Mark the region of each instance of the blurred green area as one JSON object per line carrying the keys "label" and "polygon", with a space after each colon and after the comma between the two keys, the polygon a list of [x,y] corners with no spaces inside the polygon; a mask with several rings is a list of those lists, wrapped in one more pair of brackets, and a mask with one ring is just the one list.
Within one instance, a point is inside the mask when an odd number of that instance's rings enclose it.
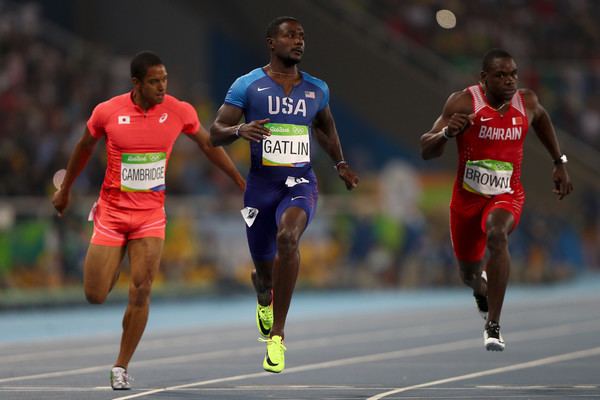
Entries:
{"label": "blurred green area", "polygon": [[[317,289],[356,288],[360,289],[459,285],[448,232],[448,205],[452,188],[452,176],[442,173],[420,173],[399,163],[396,173],[365,177],[363,190],[352,194],[320,196],[317,215],[301,241],[301,270],[298,287]],[[154,284],[154,296],[177,296],[228,291],[249,291],[252,265],[247,248],[244,225],[238,210],[239,196],[217,199],[211,196],[178,197],[170,195],[167,200],[168,225],[160,272]],[[4,202],[4,207],[12,207],[15,214],[14,223],[0,231],[0,307],[84,301],[81,289],[83,259],[88,246],[91,229],[85,206],[94,200],[85,198],[62,219],[55,217],[48,206],[48,214],[41,216],[29,208]],[[545,234],[547,218],[528,209],[523,227],[514,234],[511,244],[513,267],[512,280],[522,282],[549,282],[567,278],[583,267],[580,257],[582,242],[574,232],[574,240],[564,245],[559,237]],[[129,275],[126,259],[112,300],[126,296]],[[565,254],[553,251],[559,247],[564,248]],[[45,198],[34,200],[39,203],[49,201]],[[403,183],[396,186],[394,179]]]}

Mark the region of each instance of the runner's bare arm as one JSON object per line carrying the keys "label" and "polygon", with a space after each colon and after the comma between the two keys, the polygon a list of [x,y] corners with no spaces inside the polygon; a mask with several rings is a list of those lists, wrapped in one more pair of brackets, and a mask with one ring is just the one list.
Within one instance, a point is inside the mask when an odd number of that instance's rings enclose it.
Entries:
{"label": "runner's bare arm", "polygon": [[212,145],[208,132],[200,125],[200,129],[196,133],[188,135],[194,142],[196,142],[202,151],[212,163],[228,175],[241,190],[245,191],[245,180],[242,176],[229,156],[222,147],[216,147]]}
{"label": "runner's bare arm", "polygon": [[91,135],[87,127],[76,146],[68,162],[65,177],[59,190],[54,193],[52,200],[53,205],[58,212],[58,215],[62,217],[65,209],[68,207],[70,198],[70,190],[75,180],[87,164],[99,139],[98,139]]}
{"label": "runner's bare arm", "polygon": [[[552,123],[549,115],[545,109],[540,103],[535,93],[530,90],[523,90],[527,110],[532,114],[531,120],[531,124],[535,131],[537,136],[548,152],[554,161],[559,160],[562,155],[554,127]],[[556,164],[555,162],[553,170],[553,177],[554,187],[553,191],[561,200],[573,191],[573,186],[566,168],[566,164],[562,163]]]}
{"label": "runner's bare arm", "polygon": [[313,121],[313,130],[314,136],[320,145],[327,153],[333,161],[339,176],[344,182],[348,191],[356,188],[359,182],[359,177],[350,167],[348,163],[344,159],[341,145],[333,117],[330,110],[329,106],[327,106],[318,113]]}
{"label": "runner's bare arm", "polygon": [[471,109],[471,102],[470,95],[465,91],[452,93],[447,100],[443,108],[442,113],[435,121],[431,130],[421,136],[421,157],[426,160],[439,157],[443,154],[445,146],[449,139],[461,134],[470,123],[473,116],[469,114]]}
{"label": "runner's bare arm", "polygon": [[215,120],[210,129],[210,141],[215,146],[227,145],[242,137],[250,141],[260,142],[264,136],[270,136],[270,130],[263,125],[270,121],[268,118],[239,124],[243,114],[243,110],[237,107],[227,104],[223,104],[219,109]]}

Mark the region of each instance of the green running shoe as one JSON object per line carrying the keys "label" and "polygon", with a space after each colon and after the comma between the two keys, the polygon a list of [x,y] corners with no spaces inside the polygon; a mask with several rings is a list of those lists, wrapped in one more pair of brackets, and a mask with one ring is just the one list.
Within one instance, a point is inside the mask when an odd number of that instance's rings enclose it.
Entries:
{"label": "green running shoe", "polygon": [[268,306],[263,306],[257,303],[256,320],[258,330],[260,334],[263,338],[268,338],[270,335],[271,329],[273,325],[273,313],[272,304]]}
{"label": "green running shoe", "polygon": [[284,354],[287,349],[285,347],[281,336],[276,335],[271,338],[267,339],[258,339],[267,343],[265,359],[263,361],[263,369],[268,372],[279,373],[284,369],[285,365],[285,361]]}

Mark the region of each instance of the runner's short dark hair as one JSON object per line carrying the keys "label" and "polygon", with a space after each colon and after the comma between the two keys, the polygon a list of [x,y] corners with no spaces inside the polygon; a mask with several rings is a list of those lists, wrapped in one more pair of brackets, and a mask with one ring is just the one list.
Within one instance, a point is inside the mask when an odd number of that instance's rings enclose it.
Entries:
{"label": "runner's short dark hair", "polygon": [[291,22],[289,21],[297,22],[299,23],[298,19],[295,18],[290,16],[280,16],[271,21],[268,25],[266,31],[266,36],[267,38],[271,38],[275,37],[278,33],[279,31],[280,25],[286,22]]}
{"label": "runner's short dark hair", "polygon": [[513,58],[508,52],[502,49],[498,48],[493,48],[486,53],[483,58],[482,65],[482,71],[488,71],[491,65],[493,60],[497,58]]}
{"label": "runner's short dark hair", "polygon": [[142,81],[146,75],[148,69],[153,66],[159,65],[163,65],[162,61],[158,55],[150,51],[142,51],[135,55],[131,62],[130,69],[130,73],[132,78],[134,77],[141,81]]}

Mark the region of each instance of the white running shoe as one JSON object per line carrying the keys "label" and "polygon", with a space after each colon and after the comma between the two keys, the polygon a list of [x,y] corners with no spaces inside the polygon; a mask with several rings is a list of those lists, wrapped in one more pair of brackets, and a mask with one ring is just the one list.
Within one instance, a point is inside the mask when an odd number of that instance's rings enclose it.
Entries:
{"label": "white running shoe", "polygon": [[130,379],[132,380],[125,369],[121,367],[112,367],[110,375],[111,386],[113,390],[127,390],[131,389]]}
{"label": "white running shoe", "polygon": [[500,332],[500,325],[494,321],[488,321],[485,326],[483,334],[484,338],[484,344],[487,351],[503,351],[505,348],[505,343]]}

